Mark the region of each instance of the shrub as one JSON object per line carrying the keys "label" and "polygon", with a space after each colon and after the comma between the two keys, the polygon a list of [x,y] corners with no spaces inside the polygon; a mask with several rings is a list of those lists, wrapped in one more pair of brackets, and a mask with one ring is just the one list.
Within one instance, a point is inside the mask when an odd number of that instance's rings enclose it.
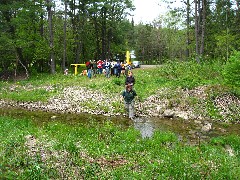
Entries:
{"label": "shrub", "polygon": [[239,82],[240,76],[240,51],[236,52],[230,57],[228,62],[226,64],[223,70],[223,75],[225,82],[229,85],[236,87],[240,87],[240,80]]}
{"label": "shrub", "polygon": [[121,79],[117,78],[115,78],[112,80],[113,84],[120,86],[123,84]]}

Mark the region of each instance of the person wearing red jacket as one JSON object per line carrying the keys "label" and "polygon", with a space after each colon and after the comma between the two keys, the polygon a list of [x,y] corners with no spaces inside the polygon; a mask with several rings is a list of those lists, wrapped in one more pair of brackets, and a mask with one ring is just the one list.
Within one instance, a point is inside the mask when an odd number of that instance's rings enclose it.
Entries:
{"label": "person wearing red jacket", "polygon": [[97,62],[98,74],[102,74],[103,68],[102,66],[103,62],[102,60],[98,60]]}

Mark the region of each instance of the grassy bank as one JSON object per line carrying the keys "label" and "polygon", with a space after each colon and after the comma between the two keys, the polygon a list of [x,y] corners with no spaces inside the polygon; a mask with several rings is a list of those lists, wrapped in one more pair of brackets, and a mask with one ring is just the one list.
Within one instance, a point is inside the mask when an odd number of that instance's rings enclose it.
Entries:
{"label": "grassy bank", "polygon": [[[149,69],[133,69],[136,82],[135,88],[137,92],[139,105],[141,102],[145,108],[140,110],[147,112],[146,108],[152,109],[161,104],[165,103],[163,111],[166,109],[174,109],[178,111],[190,111],[197,114],[193,117],[202,117],[229,122],[238,122],[240,117],[239,94],[240,91],[238,86],[233,86],[227,82],[223,75],[226,70],[226,65],[216,62],[207,62],[200,64],[191,61],[189,62],[171,62],[155,68]],[[83,102],[73,105],[87,107],[89,110],[98,108],[105,112],[114,107],[113,112],[123,112],[123,106],[119,99],[120,94],[124,88],[124,77],[117,78],[113,76],[107,80],[102,74],[90,80],[85,76],[74,76],[72,73],[67,76],[60,74],[51,75],[39,74],[38,76],[34,76],[29,79],[15,82],[0,82],[0,98],[6,100],[11,100],[29,102],[34,102],[41,101],[46,102],[51,98],[55,96],[63,96],[63,90],[67,87],[85,87],[91,91],[90,93],[102,93],[101,96],[112,97],[111,101],[106,103],[104,102],[98,106],[93,106],[94,103],[89,103],[90,101]],[[151,100],[148,99],[161,99],[153,105],[149,104]],[[108,107],[103,104],[108,104],[112,107]]]}
{"label": "grassy bank", "polygon": [[[218,84],[223,85],[223,78],[221,74],[222,68],[223,66],[217,63],[213,64],[209,63],[203,64],[198,64],[194,62],[187,62],[183,63],[179,62],[170,63],[160,66],[156,68],[135,69],[133,71],[136,78],[136,83],[135,87],[138,91],[139,96],[143,99],[149,97],[150,95],[155,93],[157,89],[164,87],[175,88],[179,87],[182,88],[192,88],[203,85],[214,85]],[[98,90],[102,91],[106,93],[119,93],[123,88],[125,79],[122,75],[119,79],[114,76],[108,79],[103,76],[98,75],[97,77],[90,80],[85,76],[83,76],[70,74],[67,76],[60,74],[51,75],[47,74],[41,74],[32,77],[28,80],[17,81],[13,83],[9,82],[0,82],[1,90],[0,98],[7,98],[17,100],[21,100],[25,98],[26,100],[33,101],[43,100],[59,92],[63,87],[70,86],[80,86],[87,87],[94,90]],[[13,89],[8,89],[10,85]],[[31,94],[26,97],[26,93]],[[15,87],[12,86],[14,83]]]}
{"label": "grassy bank", "polygon": [[[222,67],[217,64],[196,64],[195,62],[191,62],[181,63],[178,62],[166,64],[153,69],[137,69],[133,70],[134,74],[136,78],[136,83],[135,87],[141,99],[144,99],[155,93],[157,89],[164,87],[175,88],[179,87],[184,88],[193,88],[198,86],[207,84],[212,85],[219,84],[223,84],[223,81],[221,73]],[[118,93],[122,91],[124,84],[125,77],[121,76],[121,78],[115,78],[115,76],[108,79],[103,76],[98,76],[90,80],[85,76],[75,76],[72,74],[65,76],[62,74],[48,75],[50,74],[41,74],[32,77],[28,80],[22,80],[15,82],[0,82],[1,91],[0,98],[18,100],[35,101],[44,100],[60,92],[63,87],[70,86],[78,86],[87,87],[94,90],[98,90],[102,91],[106,93]]]}
{"label": "grassy bank", "polygon": [[[240,146],[240,136],[233,136],[213,138],[209,143],[200,142],[198,146],[187,145],[183,142],[179,142],[177,136],[170,132],[164,132],[156,131],[152,138],[142,139],[140,132],[133,128],[125,129],[108,121],[102,124],[98,123],[93,119],[87,124],[68,124],[56,121],[51,121],[40,126],[28,118],[16,119],[6,116],[0,118],[0,179],[238,179],[240,175],[240,156],[239,152]],[[184,109],[189,107],[208,117],[219,119],[229,118],[234,122],[239,121],[238,104],[233,104],[230,109],[230,115],[223,118],[216,104],[223,97],[239,97],[239,88],[225,84],[223,73],[224,65],[213,63],[197,64],[192,62],[179,63],[175,62],[153,69],[137,69],[133,70],[136,80],[135,88],[138,94],[140,102],[150,101],[154,98],[168,100],[167,108],[180,108]],[[14,82],[0,82],[0,99],[29,102],[46,101],[62,93],[64,88],[73,86],[78,87],[85,87],[92,92],[100,92],[108,96],[118,96],[124,88],[124,77],[118,78],[112,76],[109,80],[103,76],[98,76],[90,80],[87,77],[57,74],[55,75],[39,75],[26,80]],[[113,102],[120,112],[123,106]],[[93,106],[87,103],[83,106]]]}
{"label": "grassy bank", "polygon": [[175,135],[169,132],[162,132],[156,131],[152,138],[142,139],[140,133],[132,128],[124,129],[109,122],[101,124],[91,121],[87,125],[80,124],[70,125],[61,123],[57,121],[46,123],[40,127],[35,124],[29,119],[15,119],[7,117],[0,117],[0,179],[105,179],[238,179],[240,176],[240,158],[239,154],[240,144],[240,138],[235,136],[213,138],[209,144],[201,143],[197,146],[190,146],[180,143]]}

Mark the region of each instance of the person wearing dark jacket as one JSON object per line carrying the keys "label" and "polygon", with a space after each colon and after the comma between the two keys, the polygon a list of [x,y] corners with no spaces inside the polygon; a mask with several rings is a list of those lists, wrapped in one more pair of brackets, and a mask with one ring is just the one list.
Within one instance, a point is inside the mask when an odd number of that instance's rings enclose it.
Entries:
{"label": "person wearing dark jacket", "polygon": [[122,99],[124,99],[124,105],[130,119],[133,119],[134,117],[134,99],[136,95],[137,97],[136,91],[132,89],[132,85],[128,84],[126,87],[126,88],[122,93]]}
{"label": "person wearing dark jacket", "polygon": [[118,77],[119,78],[121,73],[122,67],[120,63],[120,61],[119,61],[115,64],[114,69],[115,69],[115,73],[116,77]]}
{"label": "person wearing dark jacket", "polygon": [[125,82],[125,86],[129,85],[134,86],[135,82],[135,79],[131,70],[130,72],[129,70],[128,75],[126,78]]}

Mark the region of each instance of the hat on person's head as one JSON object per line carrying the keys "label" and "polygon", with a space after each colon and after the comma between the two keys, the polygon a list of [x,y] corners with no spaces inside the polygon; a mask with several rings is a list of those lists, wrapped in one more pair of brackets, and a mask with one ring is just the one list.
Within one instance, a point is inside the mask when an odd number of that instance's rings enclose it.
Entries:
{"label": "hat on person's head", "polygon": [[131,84],[127,84],[127,88],[132,88],[132,85]]}

